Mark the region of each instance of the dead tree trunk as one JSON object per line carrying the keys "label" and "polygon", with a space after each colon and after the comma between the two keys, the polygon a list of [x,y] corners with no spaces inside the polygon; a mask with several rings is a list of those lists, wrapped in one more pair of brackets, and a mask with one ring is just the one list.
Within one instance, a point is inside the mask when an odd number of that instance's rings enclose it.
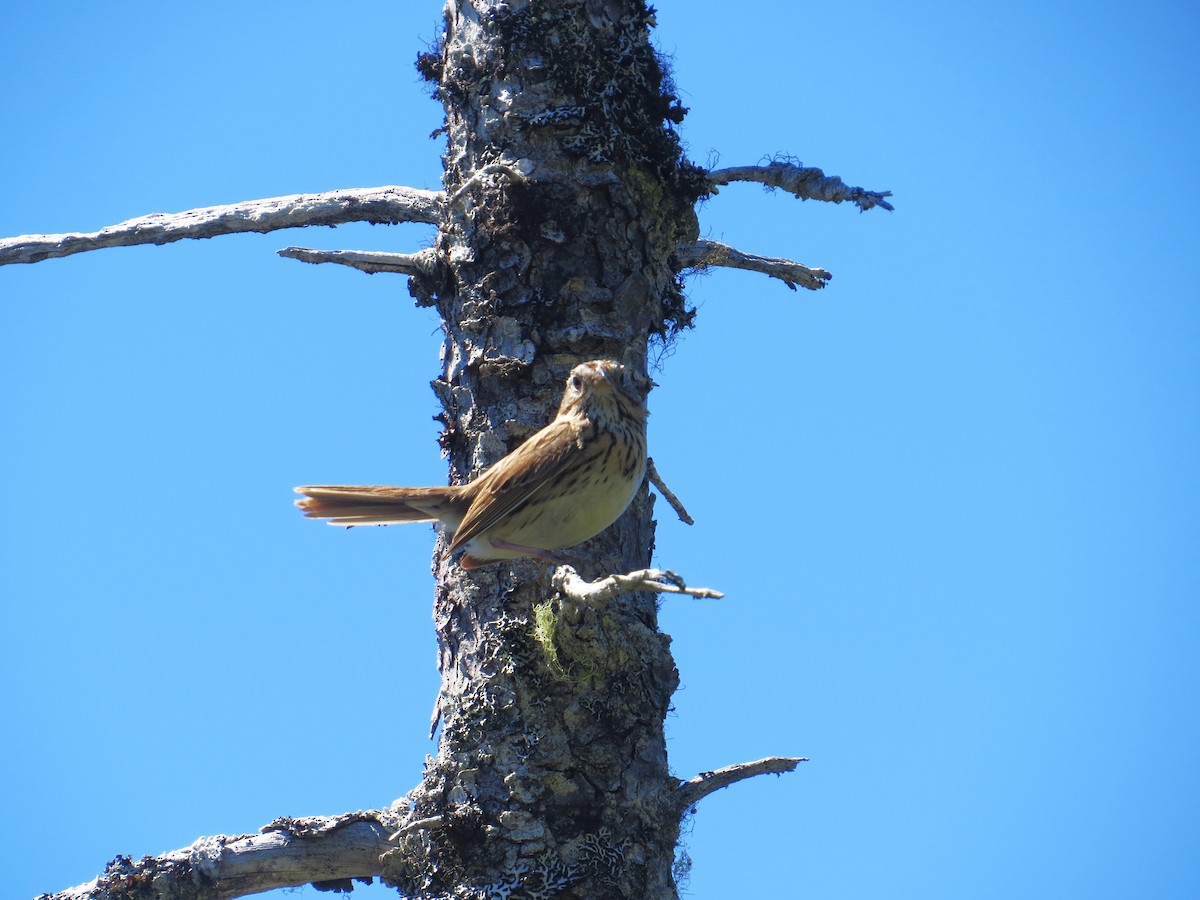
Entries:
{"label": "dead tree trunk", "polygon": [[[649,340],[666,337],[687,318],[672,258],[678,244],[696,240],[695,200],[708,187],[704,173],[682,161],[677,138],[663,119],[678,110],[649,41],[648,14],[641,0],[512,4],[460,0],[448,4],[445,40],[420,63],[446,108],[446,203],[436,251],[447,264],[443,281],[414,280],[420,303],[436,304],[445,322],[444,370],[434,386],[445,408],[444,443],[456,482],[470,479],[552,418],[565,376],[580,359],[615,358],[645,375]],[[443,678],[437,713],[443,722],[437,758],[410,796],[410,819],[434,822],[405,836],[384,876],[409,896],[459,896],[467,889],[484,896],[675,897],[671,869],[680,813],[676,780],[669,774],[662,724],[678,677],[651,593],[627,593],[601,605],[571,603],[551,589],[544,564],[525,561],[468,572],[449,561],[444,540],[438,547],[436,618]],[[651,499],[644,488],[618,523],[577,551],[587,576],[648,567],[654,536]]]}

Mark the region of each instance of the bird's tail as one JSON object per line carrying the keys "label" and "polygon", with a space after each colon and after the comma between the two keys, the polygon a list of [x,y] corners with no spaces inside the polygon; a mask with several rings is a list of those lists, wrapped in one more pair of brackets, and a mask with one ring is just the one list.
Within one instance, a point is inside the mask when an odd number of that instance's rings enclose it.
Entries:
{"label": "bird's tail", "polygon": [[329,519],[328,524],[346,526],[375,525],[438,520],[451,529],[457,528],[466,510],[466,503],[460,499],[458,487],[416,487],[313,485],[294,488],[305,497],[295,502],[307,517]]}

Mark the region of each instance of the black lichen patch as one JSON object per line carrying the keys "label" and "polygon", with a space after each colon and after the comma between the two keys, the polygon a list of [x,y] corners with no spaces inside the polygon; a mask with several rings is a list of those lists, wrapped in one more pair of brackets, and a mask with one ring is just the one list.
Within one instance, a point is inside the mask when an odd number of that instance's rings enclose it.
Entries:
{"label": "black lichen patch", "polygon": [[694,195],[688,200],[695,203],[700,187],[691,172],[694,167],[684,161],[679,135],[675,130],[688,111],[680,103],[664,62],[649,41],[649,29],[653,24],[653,10],[639,0],[628,0],[624,14],[614,23],[599,24],[589,19],[582,2],[533,2],[518,11],[501,4],[493,13],[493,24],[501,38],[502,51],[496,61],[496,75],[502,77],[519,59],[524,75],[552,83],[554,93],[565,101],[559,109],[543,111],[530,127],[567,127],[573,132],[562,142],[568,151],[595,162],[625,163],[648,167],[665,181]]}
{"label": "black lichen patch", "polygon": [[[447,154],[447,185],[464,184],[471,173],[456,171],[456,160],[465,159],[475,171],[489,162],[520,157],[582,160],[576,180],[555,185],[536,177],[479,182],[460,200],[471,207],[471,228],[498,254],[479,300],[492,313],[515,314],[545,335],[579,325],[563,319],[562,299],[591,304],[593,314],[607,296],[629,305],[630,291],[616,273],[650,271],[642,301],[648,335],[667,348],[695,319],[670,258],[677,247],[697,239],[695,204],[712,190],[707,171],[685,158],[678,128],[688,110],[681,104],[666,61],[649,39],[655,12],[641,0],[599,4],[585,0],[532,0],[520,6],[497,1],[485,14],[483,33],[467,48],[443,39],[417,61],[422,77],[437,80],[436,95],[447,106],[448,120],[475,128],[481,103],[504,114],[487,132],[488,147],[474,147],[472,154]],[[607,235],[614,250],[601,261],[577,246],[594,234]],[[445,285],[416,283],[414,293],[421,304],[450,294]],[[602,176],[589,181],[592,167],[617,174],[620,188],[610,189]],[[493,97],[523,94],[523,103],[491,103]],[[645,258],[621,258],[621,246],[633,248]]]}

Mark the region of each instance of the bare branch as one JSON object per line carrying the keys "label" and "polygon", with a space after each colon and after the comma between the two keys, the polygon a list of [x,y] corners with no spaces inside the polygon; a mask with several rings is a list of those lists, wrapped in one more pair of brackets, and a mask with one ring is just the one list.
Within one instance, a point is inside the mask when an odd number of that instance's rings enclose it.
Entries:
{"label": "bare branch", "polygon": [[647,458],[647,476],[652,484],[656,489],[672,507],[684,524],[693,525],[694,521],[675,494],[663,483],[652,458]]}
{"label": "bare branch", "polygon": [[741,780],[758,775],[771,773],[778,774],[794,771],[799,763],[807,761],[807,758],[769,757],[755,761],[728,766],[709,772],[705,772],[685,782],[681,782],[678,788],[679,805],[681,810],[687,810],[705,796]]}
{"label": "bare branch", "polygon": [[890,211],[895,208],[883,198],[891,196],[891,191],[876,192],[846,185],[838,176],[826,176],[820,168],[804,167],[780,161],[764,166],[748,166],[727,168],[710,172],[709,177],[712,185],[722,185],[737,181],[757,182],[772,188],[782,188],[802,200],[813,199],[837,203],[846,201],[856,203],[862,212],[877,206]]}
{"label": "bare branch", "polygon": [[710,266],[718,266],[744,269],[759,272],[781,280],[791,289],[795,290],[797,284],[812,290],[823,288],[832,275],[827,271],[819,268],[812,268],[788,259],[766,257],[745,253],[722,243],[708,240],[700,240],[693,243],[680,245],[676,251],[676,257],[682,268],[702,268]]}
{"label": "bare branch", "polygon": [[594,582],[584,581],[571,566],[563,565],[556,569],[551,579],[551,586],[576,603],[602,603],[620,594],[638,591],[650,591],[658,593],[677,593],[705,599],[718,599],[725,597],[723,593],[712,589],[687,587],[681,576],[671,571],[651,568],[635,571],[625,575],[614,574]]}
{"label": "bare branch", "polygon": [[380,856],[393,847],[388,842],[388,831],[394,831],[399,816],[392,811],[382,810],[335,816],[277,820],[262,829],[262,834],[200,838],[190,847],[136,860],[118,855],[97,879],[54,894],[43,895],[37,900],[94,900],[130,896],[167,896],[181,900],[224,900],[281,887],[292,887],[310,883],[350,882],[351,878],[367,880],[381,872]]}
{"label": "bare branch", "polygon": [[334,263],[351,267],[370,274],[383,272],[413,275],[429,275],[437,265],[437,257],[433,250],[424,250],[414,254],[347,250],[319,250],[297,247],[288,247],[277,251],[280,256],[313,264]]}
{"label": "bare branch", "polygon": [[281,229],[319,225],[328,226],[354,222],[393,224],[404,222],[437,223],[444,200],[444,193],[399,186],[339,190],[314,194],[299,194],[189,210],[172,214],[156,213],[132,219],[89,233],[69,233],[49,235],[29,235],[0,239],[0,264],[29,263],[110,247],[168,243],[183,239],[198,239],[243,232],[265,233]]}

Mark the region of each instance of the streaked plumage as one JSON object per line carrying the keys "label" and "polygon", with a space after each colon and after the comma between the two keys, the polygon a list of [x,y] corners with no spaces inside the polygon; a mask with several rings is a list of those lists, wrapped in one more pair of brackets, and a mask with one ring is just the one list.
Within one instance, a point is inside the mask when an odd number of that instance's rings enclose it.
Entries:
{"label": "streaked plumage", "polygon": [[373,525],[438,520],[452,536],[450,551],[466,550],[458,562],[467,569],[495,561],[531,556],[561,562],[553,551],[585,541],[611,525],[627,507],[644,480],[646,464],[646,411],[642,392],[622,365],[612,360],[598,360],[577,365],[571,372],[556,418],[470,484],[449,487],[305,486],[295,489],[306,497],[296,502],[309,518],[328,518],[333,525]]}

